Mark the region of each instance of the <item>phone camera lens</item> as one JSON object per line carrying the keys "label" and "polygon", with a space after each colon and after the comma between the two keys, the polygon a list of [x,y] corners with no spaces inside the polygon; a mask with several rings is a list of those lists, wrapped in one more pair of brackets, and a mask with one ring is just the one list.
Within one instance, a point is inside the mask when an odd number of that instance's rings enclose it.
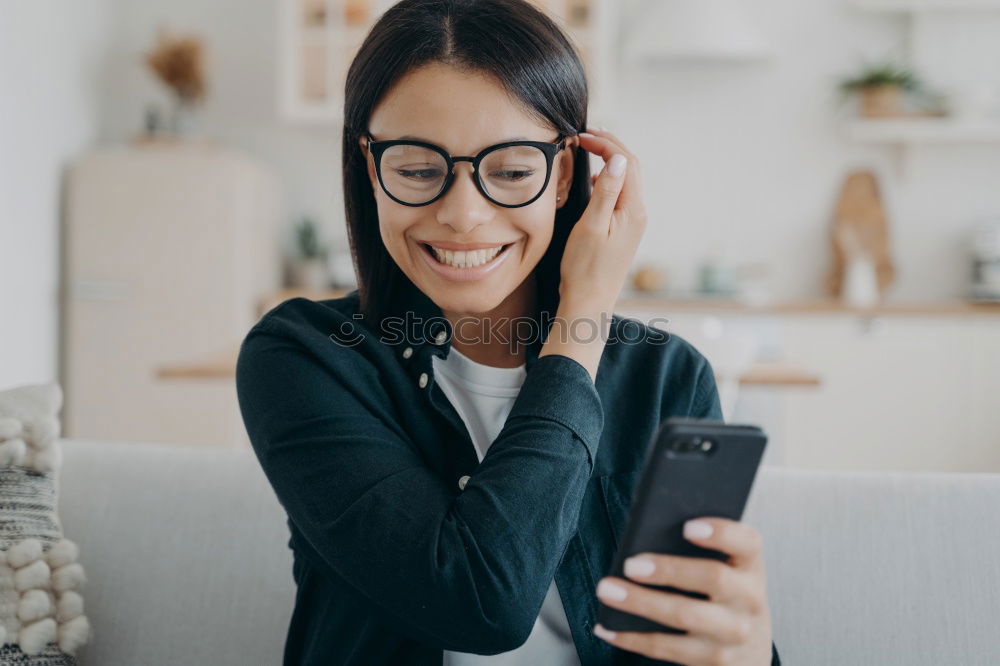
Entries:
{"label": "phone camera lens", "polygon": [[686,455],[693,455],[697,456],[713,454],[717,446],[713,439],[706,437],[692,435],[687,436],[680,436],[670,441],[664,454],[668,458],[686,457]]}

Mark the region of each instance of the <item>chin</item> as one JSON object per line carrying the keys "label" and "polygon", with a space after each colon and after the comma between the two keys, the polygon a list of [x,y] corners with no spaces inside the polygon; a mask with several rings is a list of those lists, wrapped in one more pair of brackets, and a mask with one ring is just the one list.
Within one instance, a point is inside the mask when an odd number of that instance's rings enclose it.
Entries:
{"label": "chin", "polygon": [[439,293],[445,290],[430,288],[426,289],[421,285],[421,289],[444,311],[461,314],[478,315],[486,314],[497,308],[509,294],[511,290],[483,290],[481,286],[474,286],[470,284],[467,289],[469,293],[465,294],[457,294],[452,291],[448,293]]}

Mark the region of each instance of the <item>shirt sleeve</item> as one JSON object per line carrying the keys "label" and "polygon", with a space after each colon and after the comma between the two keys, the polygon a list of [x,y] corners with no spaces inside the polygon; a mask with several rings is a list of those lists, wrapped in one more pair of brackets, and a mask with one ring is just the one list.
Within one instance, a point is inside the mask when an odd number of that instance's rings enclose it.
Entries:
{"label": "shirt sleeve", "polygon": [[696,388],[692,404],[692,410],[691,417],[696,418],[702,418],[723,421],[723,416],[717,384],[712,366],[708,359],[704,359],[696,380]]}
{"label": "shirt sleeve", "polygon": [[503,428],[463,491],[426,466],[405,431],[391,417],[386,395],[365,386],[378,386],[371,369],[355,349],[341,348],[343,363],[331,363],[291,336],[264,326],[261,322],[246,336],[239,352],[236,381],[240,408],[252,446],[288,518],[309,543],[310,564],[352,586],[384,620],[414,639],[446,650],[491,654],[512,650],[526,640],[575,527],[603,425],[603,408],[588,370],[570,357],[554,354],[540,357],[528,373]]}

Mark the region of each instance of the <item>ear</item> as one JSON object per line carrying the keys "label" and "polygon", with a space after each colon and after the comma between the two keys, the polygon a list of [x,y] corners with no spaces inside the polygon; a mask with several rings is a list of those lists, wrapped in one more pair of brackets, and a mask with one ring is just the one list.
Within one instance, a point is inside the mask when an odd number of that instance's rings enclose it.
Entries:
{"label": "ear", "polygon": [[556,194],[558,198],[556,204],[556,208],[560,208],[566,203],[569,191],[572,185],[575,161],[574,160],[576,150],[579,144],[578,137],[568,137],[565,141],[566,145],[563,149],[556,157],[556,164],[554,164],[554,173],[556,173]]}
{"label": "ear", "polygon": [[378,183],[373,160],[367,148],[368,138],[362,135],[359,139],[359,144],[362,156],[366,164],[366,168],[373,190],[377,187]]}

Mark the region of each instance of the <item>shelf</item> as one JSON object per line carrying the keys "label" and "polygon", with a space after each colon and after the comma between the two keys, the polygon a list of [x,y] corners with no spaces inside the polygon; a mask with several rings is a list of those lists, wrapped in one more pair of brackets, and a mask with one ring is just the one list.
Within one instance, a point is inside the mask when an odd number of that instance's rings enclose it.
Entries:
{"label": "shelf", "polygon": [[963,300],[915,302],[901,302],[887,301],[869,308],[848,305],[835,299],[823,298],[756,304],[750,304],[735,299],[713,298],[679,298],[654,294],[642,295],[633,291],[623,292],[616,305],[616,310],[671,311],[693,311],[720,314],[755,315],[759,314],[802,315],[810,314],[833,315],[858,315],[870,317],[885,316],[960,316],[983,315],[1000,316],[1000,302],[980,302]]}
{"label": "shelf", "polygon": [[1000,11],[1000,0],[851,0],[850,5],[854,8],[862,11],[883,12],[954,12],[977,11]]}
{"label": "shelf", "polygon": [[946,143],[969,142],[1000,142],[1000,118],[990,121],[965,121],[943,118],[916,118],[912,119],[860,119],[850,121],[845,128],[851,140],[880,143]]}
{"label": "shelf", "polygon": [[[232,348],[214,356],[182,362],[162,365],[157,370],[156,376],[162,380],[224,380],[229,381],[234,380],[239,348]],[[799,366],[778,362],[758,362],[750,366],[738,379],[739,385],[774,388],[791,387],[819,387],[822,381],[817,374]]]}
{"label": "shelf", "polygon": [[[700,311],[731,314],[851,314],[873,316],[896,315],[930,316],[981,315],[1000,316],[1000,302],[980,302],[956,299],[947,301],[907,302],[888,301],[871,308],[863,308],[846,305],[834,299],[820,298],[808,300],[785,301],[756,305],[729,298],[701,296],[687,297],[626,289],[621,292],[615,311],[632,310],[659,311],[672,310]],[[287,288],[269,294],[260,301],[258,312],[262,315],[285,300],[296,297],[304,297],[313,300],[323,300],[341,297],[351,292],[354,288],[342,288],[316,291],[307,289]]]}

